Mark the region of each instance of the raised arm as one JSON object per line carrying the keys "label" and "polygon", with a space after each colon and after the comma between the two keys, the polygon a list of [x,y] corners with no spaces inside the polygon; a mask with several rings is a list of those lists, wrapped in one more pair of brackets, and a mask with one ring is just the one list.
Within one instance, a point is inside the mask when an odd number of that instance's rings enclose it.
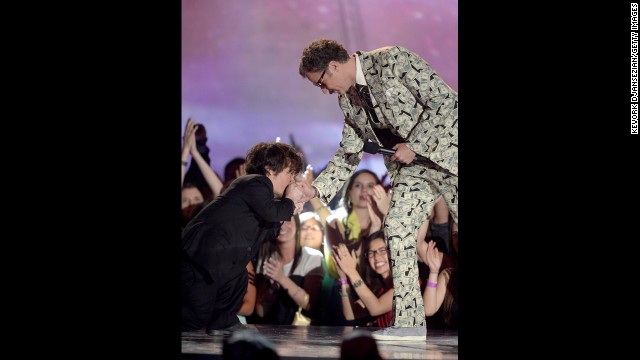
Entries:
{"label": "raised arm", "polygon": [[[257,176],[247,181],[242,195],[244,200],[251,209],[261,218],[270,222],[285,221],[289,221],[294,212],[297,203],[289,198],[278,199],[274,198],[273,186],[268,178],[264,176]],[[286,190],[289,191],[289,185]],[[302,196],[301,191],[299,196]]]}
{"label": "raised arm", "polygon": [[[211,189],[213,193],[214,198],[220,194],[223,184],[218,175],[214,172],[206,161],[202,156],[198,150],[194,139],[191,144],[190,150],[193,160],[195,160],[204,178]],[[198,126],[196,124],[195,128],[196,130]],[[183,176],[184,179],[184,172]]]}
{"label": "raised arm", "polygon": [[183,185],[189,158],[190,150],[192,146],[195,146],[195,133],[196,127],[194,122],[189,118],[185,127],[183,138],[183,143],[181,155],[182,166],[181,167],[181,185]]}
{"label": "raised arm", "polygon": [[[419,256],[429,266],[429,274],[426,286],[423,295],[423,300],[426,317],[434,315],[443,303],[446,291],[448,280],[448,272],[444,271],[440,273],[440,268],[442,264],[443,254],[435,246],[435,241],[429,241],[426,247],[422,246],[418,247]],[[425,241],[420,239],[417,241]]]}
{"label": "raised arm", "polygon": [[343,311],[343,314],[346,320],[352,320],[364,317],[369,314],[364,304],[360,300],[352,298],[350,288],[349,278],[347,276],[337,263],[335,265],[337,273],[341,283],[341,288],[339,292],[341,299],[341,303]]}
{"label": "raised arm", "polygon": [[356,254],[354,249],[350,254],[345,244],[340,244],[337,251],[333,251],[333,257],[337,265],[345,273],[358,296],[371,316],[378,316],[384,314],[392,310],[393,298],[393,291],[387,291],[378,298],[364,282],[356,268]]}
{"label": "raised arm", "polygon": [[328,162],[326,167],[316,178],[313,182],[313,186],[318,192],[318,196],[322,202],[329,203],[354,172],[362,158],[363,141],[356,133],[353,127],[349,124],[350,120],[345,119],[340,146],[332,158]]}
{"label": "raised arm", "polygon": [[[317,197],[312,197],[309,201],[313,209],[318,215],[323,226],[326,227],[327,221],[327,217],[331,216],[331,210]],[[313,167],[310,165],[308,165],[304,173],[305,181],[311,186],[314,180]]]}
{"label": "raised arm", "polygon": [[390,206],[392,192],[391,188],[387,193],[382,185],[376,184],[372,190],[367,203],[367,207],[371,222],[368,234],[372,234],[377,231],[382,230],[382,225]]}

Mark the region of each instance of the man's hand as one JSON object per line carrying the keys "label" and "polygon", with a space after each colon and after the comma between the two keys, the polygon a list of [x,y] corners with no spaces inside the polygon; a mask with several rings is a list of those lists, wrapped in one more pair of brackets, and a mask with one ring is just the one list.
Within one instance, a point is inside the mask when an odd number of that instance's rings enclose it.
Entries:
{"label": "man's hand", "polygon": [[311,186],[314,180],[314,176],[313,169],[312,165],[309,164],[306,169],[303,173],[302,175],[305,179],[308,184]]}
{"label": "man's hand", "polygon": [[401,163],[407,164],[411,163],[414,159],[417,154],[412,150],[404,143],[399,143],[394,146],[393,149],[396,150],[394,155],[392,155],[390,159],[394,161],[397,161]]}
{"label": "man's hand", "polygon": [[306,179],[306,176],[300,176],[296,178],[296,184],[295,184],[300,190],[303,194],[302,202],[306,202],[315,197],[315,190]]}
{"label": "man's hand", "polygon": [[[310,198],[308,195],[309,190],[304,188],[304,186],[299,182],[289,184],[285,190],[284,197],[291,199],[294,203],[295,208],[293,214],[298,214],[302,212],[304,205]],[[315,196],[315,192],[311,186],[311,191],[312,191]],[[307,187],[310,187],[308,184]]]}
{"label": "man's hand", "polygon": [[291,199],[296,204],[301,202],[304,203],[303,198],[304,200],[304,194],[303,190],[299,187],[297,183],[291,183],[286,187],[284,197]]}

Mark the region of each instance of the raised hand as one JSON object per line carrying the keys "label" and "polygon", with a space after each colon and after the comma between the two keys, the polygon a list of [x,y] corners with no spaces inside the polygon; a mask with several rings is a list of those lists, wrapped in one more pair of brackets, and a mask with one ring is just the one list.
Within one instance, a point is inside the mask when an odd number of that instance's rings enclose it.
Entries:
{"label": "raised hand", "polygon": [[190,154],[191,148],[195,146],[195,132],[196,128],[195,124],[191,118],[189,118],[185,127],[183,138],[183,143],[181,157],[183,164],[181,168],[181,184],[183,184],[186,172],[186,165]]}
{"label": "raised hand", "polygon": [[186,150],[187,154],[190,150],[192,146],[195,146],[195,133],[197,129],[197,126],[194,121],[190,118],[189,118],[185,127],[184,135],[183,140],[183,153],[185,148]]}
{"label": "raised hand", "polygon": [[246,165],[247,164],[243,163],[236,169],[235,174],[236,178],[245,175],[247,175],[246,169]]}
{"label": "raised hand", "polygon": [[338,252],[338,247],[334,245],[333,247],[332,245],[332,255],[334,259],[334,263],[338,274],[340,279],[344,279],[347,277],[345,273],[337,261],[335,261],[336,256],[336,252]]}
{"label": "raised hand", "polygon": [[307,165],[306,169],[303,174],[304,177],[306,181],[311,186],[314,180],[314,177],[313,168],[311,164]]}
{"label": "raised hand", "polygon": [[369,229],[369,234],[371,234],[382,229],[382,218],[379,213],[375,211],[371,203],[371,201],[367,201],[367,208],[369,216],[370,216],[371,222]]}
{"label": "raised hand", "polygon": [[300,183],[296,182],[297,183],[292,183],[288,185],[285,191],[284,197],[291,199],[294,203],[295,208],[294,209],[294,214],[299,214],[303,209],[304,205],[308,200],[305,194],[305,188],[301,187]]}
{"label": "raised hand", "polygon": [[391,188],[387,193],[382,185],[377,184],[373,187],[372,192],[370,195],[371,199],[375,202],[377,209],[383,217],[386,216],[389,210],[392,196],[392,192]]}
{"label": "raised hand", "polygon": [[426,250],[426,263],[429,268],[430,272],[439,272],[442,262],[443,257],[443,253],[437,249],[433,240],[428,241],[428,246]]}
{"label": "raised hand", "polygon": [[341,268],[347,276],[351,277],[357,273],[357,265],[356,260],[357,256],[355,250],[349,251],[345,244],[339,244],[337,248],[334,246],[333,257],[337,266]]}

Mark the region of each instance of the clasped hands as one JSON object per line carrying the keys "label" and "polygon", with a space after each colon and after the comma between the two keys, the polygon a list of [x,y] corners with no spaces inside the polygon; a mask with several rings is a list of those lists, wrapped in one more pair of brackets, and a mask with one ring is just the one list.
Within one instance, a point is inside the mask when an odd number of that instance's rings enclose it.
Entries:
{"label": "clasped hands", "polygon": [[295,178],[295,182],[288,185],[285,191],[285,197],[291,199],[294,203],[295,207],[294,214],[299,214],[302,210],[304,204],[315,196],[315,189],[306,181],[304,177],[300,176]]}

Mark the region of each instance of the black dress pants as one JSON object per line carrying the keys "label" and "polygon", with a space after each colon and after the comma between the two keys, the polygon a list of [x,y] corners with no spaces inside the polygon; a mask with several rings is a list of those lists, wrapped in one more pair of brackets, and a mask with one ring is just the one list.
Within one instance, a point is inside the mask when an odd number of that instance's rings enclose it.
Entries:
{"label": "black dress pants", "polygon": [[237,314],[242,304],[248,285],[248,274],[246,269],[239,274],[232,278],[218,279],[214,278],[212,283],[208,283],[200,272],[187,262],[183,262],[181,266],[181,289],[182,311],[182,331],[198,330],[206,327],[206,330],[227,328],[240,323]]}

